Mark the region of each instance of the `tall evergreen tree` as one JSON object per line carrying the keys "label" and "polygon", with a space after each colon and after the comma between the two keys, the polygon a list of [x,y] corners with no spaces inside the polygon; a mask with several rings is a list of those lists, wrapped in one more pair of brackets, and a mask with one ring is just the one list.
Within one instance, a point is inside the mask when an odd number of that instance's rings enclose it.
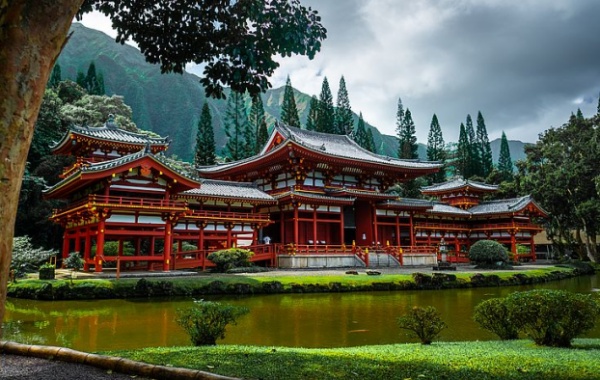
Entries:
{"label": "tall evergreen tree", "polygon": [[82,71],[78,70],[76,77],[76,82],[81,88],[86,89],[86,77],[84,73]]}
{"label": "tall evergreen tree", "polygon": [[257,94],[252,97],[252,104],[249,117],[249,123],[254,131],[255,141],[252,154],[258,153],[266,142],[267,138],[264,134],[265,134],[261,129],[264,123],[266,128],[265,112],[261,94]]}
{"label": "tall evergreen tree", "polygon": [[57,62],[53,68],[51,76],[48,85],[51,88],[56,90],[57,89],[59,84],[62,80],[61,67],[58,62]]}
{"label": "tall evergreen tree", "polygon": [[367,131],[367,136],[366,149],[374,153],[377,153],[377,149],[376,147],[374,138],[373,133],[371,128],[368,128]]}
{"label": "tall evergreen tree", "polygon": [[477,120],[476,135],[478,148],[478,155],[480,159],[481,164],[479,166],[481,171],[477,174],[486,179],[493,169],[493,163],[492,152],[490,143],[484,119],[480,111],[478,113]]}
{"label": "tall evergreen tree", "polygon": [[[436,114],[434,114],[432,119],[428,136],[427,151],[427,158],[431,161],[438,161],[445,164],[446,157],[445,144],[441,128]],[[440,183],[445,181],[446,177],[443,167],[440,171],[431,175],[430,179],[432,183]]]}
{"label": "tall evergreen tree", "polygon": [[576,117],[578,121],[583,121],[585,119],[582,112],[580,108],[578,108],[577,111]]}
{"label": "tall evergreen tree", "polygon": [[205,102],[202,108],[200,119],[198,123],[198,127],[196,140],[195,165],[201,166],[210,165],[214,165],[216,162],[215,146],[214,131],[212,123],[212,118],[209,106],[207,102]]}
{"label": "tall evergreen tree", "polygon": [[309,109],[308,114],[306,125],[306,129],[311,131],[315,131],[317,130],[317,126],[319,106],[319,101],[315,95],[314,94],[311,98],[309,105]]}
{"label": "tall evergreen tree", "polygon": [[327,77],[324,77],[319,102],[318,114],[316,126],[316,130],[319,132],[330,133],[335,133],[335,117],[332,94],[328,82]]}
{"label": "tall evergreen tree", "polygon": [[511,157],[510,152],[508,141],[506,135],[503,130],[501,139],[500,150],[498,164],[498,170],[503,181],[511,180],[513,173],[513,165]]}
{"label": "tall evergreen tree", "polygon": [[396,119],[396,133],[398,137],[400,136],[402,128],[402,124],[404,120],[404,114],[405,114],[402,101],[401,98],[398,98],[397,108]]}
{"label": "tall evergreen tree", "polygon": [[104,81],[104,77],[102,72],[98,72],[97,77],[97,82],[98,94],[101,95],[106,95],[105,85]]}
{"label": "tall evergreen tree", "polygon": [[457,149],[455,164],[456,172],[463,176],[463,178],[468,178],[470,173],[470,146],[465,126],[462,122],[460,126],[459,139]]}
{"label": "tall evergreen tree", "polygon": [[465,131],[467,136],[468,144],[468,167],[463,174],[465,178],[469,178],[473,176],[478,175],[482,172],[481,167],[481,158],[479,154],[479,146],[477,143],[476,135],[471,116],[472,115],[468,114],[466,120]]}
{"label": "tall evergreen tree", "polygon": [[85,83],[84,81],[86,91],[91,95],[105,95],[100,92],[104,85],[100,85],[98,77],[96,70],[95,64],[92,60],[88,68],[87,74],[85,78]]}
{"label": "tall evergreen tree", "polygon": [[344,76],[342,76],[339,83],[339,87],[337,96],[337,100],[335,112],[335,117],[336,133],[351,136],[353,133],[353,123],[352,110],[351,110],[349,98],[345,82]]}
{"label": "tall evergreen tree", "polygon": [[244,136],[248,122],[243,95],[235,91],[231,91],[228,101],[224,120],[225,128],[225,133],[228,138],[224,153],[230,160],[235,161],[246,157],[247,153],[245,137]]}
{"label": "tall evergreen tree", "polygon": [[597,111],[597,115],[600,115],[600,92],[599,94],[598,100]]}
{"label": "tall evergreen tree", "polygon": [[264,121],[260,125],[257,137],[257,143],[258,149],[257,154],[263,148],[267,141],[269,137],[267,125],[266,120],[262,120]]}
{"label": "tall evergreen tree", "polygon": [[352,137],[357,144],[366,149],[368,149],[368,140],[367,131],[365,127],[365,120],[363,119],[362,112],[361,112],[359,117],[358,118],[358,123],[356,126],[356,133]]}
{"label": "tall evergreen tree", "polygon": [[418,148],[416,134],[415,124],[414,124],[410,110],[407,107],[404,117],[398,138],[399,138],[399,150],[398,154],[399,158],[406,159],[418,159]]}
{"label": "tall evergreen tree", "polygon": [[294,92],[289,75],[286,81],[281,112],[281,121],[286,124],[293,127],[301,128],[300,120],[296,102],[295,99]]}

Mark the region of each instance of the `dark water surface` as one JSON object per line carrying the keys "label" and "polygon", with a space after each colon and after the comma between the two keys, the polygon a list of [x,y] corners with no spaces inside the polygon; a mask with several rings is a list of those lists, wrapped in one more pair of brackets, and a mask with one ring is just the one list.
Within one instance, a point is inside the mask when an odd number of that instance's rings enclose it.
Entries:
{"label": "dark water surface", "polygon": [[[412,341],[396,326],[396,319],[408,306],[436,306],[449,327],[441,333],[440,341],[493,340],[495,336],[481,329],[472,320],[472,313],[476,304],[488,298],[505,296],[514,291],[538,288],[562,289],[585,293],[600,288],[600,282],[595,275],[532,286],[421,291],[400,291],[357,293],[268,295],[240,297],[204,297],[208,299],[249,307],[251,312],[240,319],[238,325],[228,327],[227,338],[217,343],[228,344],[269,345],[303,347],[337,347],[407,342]],[[67,301],[40,301],[8,299],[4,339],[33,344],[58,345],[86,351],[132,349],[153,346],[177,346],[190,344],[186,333],[174,322],[176,309],[190,305],[191,298],[170,299]],[[600,323],[586,336],[600,339]]]}

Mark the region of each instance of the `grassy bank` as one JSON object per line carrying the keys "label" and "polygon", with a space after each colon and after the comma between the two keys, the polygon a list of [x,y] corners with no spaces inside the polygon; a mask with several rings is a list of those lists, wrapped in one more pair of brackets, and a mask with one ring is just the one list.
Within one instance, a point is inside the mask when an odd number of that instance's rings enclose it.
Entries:
{"label": "grassy bank", "polygon": [[[47,300],[91,299],[128,298],[172,296],[193,296],[209,294],[260,294],[283,293],[345,292],[356,291],[401,290],[458,288],[519,285],[540,283],[574,277],[586,272],[583,268],[556,266],[529,270],[496,271],[479,273],[475,272],[439,273],[388,274],[379,276],[356,275],[312,275],[308,273],[301,276],[269,276],[227,275],[215,274],[182,278],[144,279],[133,279],[51,280],[22,280],[8,285],[8,297]],[[588,270],[594,271],[591,265]]]}
{"label": "grassy bank", "polygon": [[567,349],[539,347],[526,340],[506,341],[435,343],[430,346],[415,344],[404,344],[328,349],[313,349],[249,346],[180,347],[171,348],[148,348],[140,350],[112,352],[108,354],[154,364],[197,369],[224,375],[249,379],[441,379],[449,380],[480,379],[598,379],[600,372],[600,339],[581,339],[575,341],[574,348]]}

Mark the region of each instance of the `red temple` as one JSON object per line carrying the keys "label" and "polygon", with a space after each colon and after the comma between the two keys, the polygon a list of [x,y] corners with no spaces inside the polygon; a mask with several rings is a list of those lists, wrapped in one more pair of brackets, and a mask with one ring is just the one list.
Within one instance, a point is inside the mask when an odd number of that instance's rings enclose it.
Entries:
{"label": "red temple", "polygon": [[[62,181],[46,191],[45,197],[67,199],[69,204],[62,210],[56,210],[51,218],[65,228],[62,257],[74,251],[82,254],[86,270],[101,271],[106,262],[133,269],[164,270],[212,266],[206,257],[209,252],[235,246],[251,248],[255,253],[253,260],[270,266],[281,264],[284,257],[323,256],[332,262],[326,265],[369,264],[369,253],[388,254],[402,265],[409,254],[436,254],[440,245],[450,245],[457,254],[464,251],[476,240],[490,238],[511,246],[514,253],[518,244],[528,244],[533,250],[533,237],[540,229],[530,218],[546,214],[530,197],[492,202],[480,202],[482,194],[497,190],[494,186],[459,180],[423,188],[423,194],[438,197],[438,202],[401,198],[388,191],[393,185],[441,170],[440,163],[398,159],[374,154],[363,149],[348,137],[308,131],[277,124],[263,150],[257,155],[243,160],[197,169],[197,176],[186,175],[168,164],[162,154],[168,147],[167,138],[152,138],[118,129],[111,120],[102,128],[74,128],[54,147],[54,154],[74,155],[77,159],[73,167],[65,168]],[[335,261],[334,257],[347,257],[352,261]]]}

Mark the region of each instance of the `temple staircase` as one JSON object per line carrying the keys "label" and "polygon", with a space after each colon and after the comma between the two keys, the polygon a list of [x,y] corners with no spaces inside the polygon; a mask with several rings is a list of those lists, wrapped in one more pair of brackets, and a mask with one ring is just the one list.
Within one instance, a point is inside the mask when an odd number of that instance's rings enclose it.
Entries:
{"label": "temple staircase", "polygon": [[382,250],[373,250],[369,252],[369,263],[368,267],[373,268],[390,267],[392,268],[401,266],[400,262],[393,255],[389,254]]}

